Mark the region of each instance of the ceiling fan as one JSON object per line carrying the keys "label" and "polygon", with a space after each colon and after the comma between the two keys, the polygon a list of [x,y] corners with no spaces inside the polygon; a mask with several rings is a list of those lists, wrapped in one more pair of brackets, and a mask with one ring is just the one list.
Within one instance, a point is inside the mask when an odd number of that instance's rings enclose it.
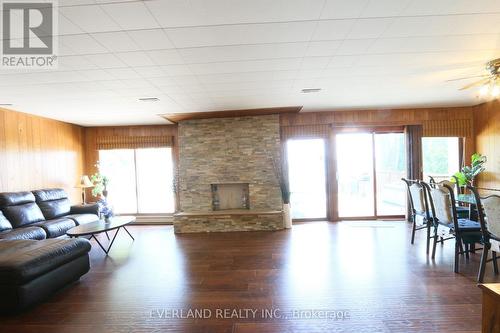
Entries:
{"label": "ceiling fan", "polygon": [[488,74],[459,78],[446,81],[455,81],[468,79],[475,78],[481,78],[479,80],[466,85],[458,90],[464,90],[469,89],[473,87],[480,86],[479,93],[482,97],[489,94],[493,97],[496,98],[500,96],[500,58],[497,58],[486,63],[485,69],[490,73]]}

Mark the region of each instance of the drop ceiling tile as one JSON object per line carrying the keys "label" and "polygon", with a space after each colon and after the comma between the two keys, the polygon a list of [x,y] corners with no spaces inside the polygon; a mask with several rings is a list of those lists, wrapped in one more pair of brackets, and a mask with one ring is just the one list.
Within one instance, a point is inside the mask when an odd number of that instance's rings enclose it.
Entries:
{"label": "drop ceiling tile", "polygon": [[121,29],[99,6],[95,5],[89,5],[87,6],[81,6],[63,7],[59,8],[59,12],[63,15],[70,21],[75,24],[86,32],[93,32],[116,31]]}
{"label": "drop ceiling tile", "polygon": [[139,51],[135,52],[116,53],[117,57],[119,58],[125,63],[129,66],[151,66],[155,65],[152,60],[148,57],[146,53],[142,51]]}
{"label": "drop ceiling tile", "polygon": [[167,36],[163,29],[154,29],[150,30],[146,30],[128,31],[128,34],[134,41],[142,50],[150,50],[169,49],[174,48],[174,46]]}
{"label": "drop ceiling tile", "polygon": [[321,77],[321,76],[323,73],[323,69],[312,69],[308,70],[300,70],[295,77],[296,80],[299,80],[308,79]]}
{"label": "drop ceiling tile", "polygon": [[341,45],[339,47],[336,53],[338,55],[352,55],[365,54],[376,40],[374,39],[360,39],[356,40],[354,39],[352,40],[347,40],[343,41]]}
{"label": "drop ceiling tile", "polygon": [[155,19],[147,8],[143,2],[132,2],[128,3],[105,4],[100,6],[113,20],[119,24],[121,28],[126,30],[159,28],[159,26]]}
{"label": "drop ceiling tile", "polygon": [[366,6],[368,4],[368,0],[351,0],[347,1],[343,0],[326,0],[324,8],[321,14],[321,19],[328,19],[351,18],[358,18],[363,10]]}
{"label": "drop ceiling tile", "polygon": [[500,41],[500,36],[493,34],[484,34],[480,35],[470,35],[448,36],[446,38],[436,37],[412,37],[406,38],[380,39],[376,41],[370,49],[370,53],[385,53],[408,52],[442,52],[453,51],[482,50],[491,50],[496,49],[498,44]]}
{"label": "drop ceiling tile", "polygon": [[300,68],[302,62],[302,58],[284,58],[282,59],[270,59],[246,61],[223,62],[219,63],[191,64],[189,66],[194,74],[198,74],[202,75],[204,74],[227,73],[251,72],[258,71],[285,70],[291,70]]}
{"label": "drop ceiling tile", "polygon": [[306,56],[310,57],[321,56],[319,57],[327,56],[331,56],[337,53],[337,52],[339,48],[343,43],[343,41],[317,41],[313,42],[310,42],[306,54]]}
{"label": "drop ceiling tile", "polygon": [[171,41],[179,48],[206,46],[231,45],[292,42],[309,41],[316,26],[316,22],[312,21],[306,22],[299,22],[277,23],[213,26],[167,29],[165,30]]}
{"label": "drop ceiling tile", "polygon": [[91,36],[107,49],[111,52],[121,52],[140,51],[141,49],[132,39],[127,33],[128,32],[116,32],[96,33]]}
{"label": "drop ceiling tile", "polygon": [[352,29],[354,24],[355,24],[356,20],[352,19],[353,20],[328,20],[318,21],[316,30],[312,39],[316,41],[327,40],[341,40],[347,37],[347,36]]}
{"label": "drop ceiling tile", "polygon": [[357,19],[347,36],[347,39],[362,39],[377,38],[381,36],[391,25],[395,19],[389,18],[385,18],[381,19],[378,18],[374,19]]}
{"label": "drop ceiling tile", "polygon": [[160,67],[164,73],[168,76],[192,75],[194,74],[187,65],[164,65]]}
{"label": "drop ceiling tile", "polygon": [[391,17],[401,15],[413,0],[370,0],[367,4],[363,9],[360,15],[362,17]]}
{"label": "drop ceiling tile", "polygon": [[119,58],[112,54],[108,53],[109,54],[101,54],[91,55],[85,56],[85,59],[94,64],[98,67],[101,68],[119,68],[126,67],[126,64],[119,59]]}
{"label": "drop ceiling tile", "polygon": [[140,77],[146,78],[163,77],[167,76],[167,75],[163,69],[159,66],[149,66],[145,67],[135,67],[134,69]]}
{"label": "drop ceiling tile", "polygon": [[142,77],[137,73],[137,71],[131,68],[109,68],[111,69],[106,69],[106,72],[113,76],[114,78],[119,79],[133,79]]}
{"label": "drop ceiling tile", "polygon": [[[101,90],[103,89],[108,90],[115,90],[122,89],[126,88],[126,86],[122,81],[118,80],[114,80],[110,81],[99,81],[93,84],[94,89]],[[106,71],[109,72],[109,70]]]}
{"label": "drop ceiling tile", "polygon": [[431,16],[427,17],[408,17],[396,18],[393,23],[382,36],[384,38],[408,37],[419,36],[425,36],[444,35],[448,29],[445,22],[446,18],[438,16]]}
{"label": "drop ceiling tile", "polygon": [[302,61],[301,66],[301,70],[313,70],[326,68],[326,67],[330,62],[332,58],[330,57],[304,57]]}
{"label": "drop ceiling tile", "polygon": [[157,0],[152,0],[145,3],[152,13],[157,19],[161,26],[166,27],[196,26],[226,24],[276,22],[307,20],[318,19],[323,5],[323,0],[278,0],[274,1],[260,0],[247,1],[245,0],[235,0],[231,1],[221,0],[194,0],[190,1],[176,0],[169,1]]}
{"label": "drop ceiling tile", "polygon": [[158,92],[158,91],[148,80],[139,78],[136,78],[132,79],[125,79],[121,81],[128,87],[126,88],[146,88],[150,91]]}
{"label": "drop ceiling tile", "polygon": [[360,62],[362,58],[359,56],[348,56],[336,55],[331,59],[327,66],[327,68],[328,68],[350,67],[355,65]]}
{"label": "drop ceiling tile", "polygon": [[171,87],[173,86],[178,87],[177,83],[176,78],[172,77],[156,77],[154,78],[148,78],[148,82],[149,82],[153,85],[160,88],[165,87]]}
{"label": "drop ceiling tile", "polygon": [[81,74],[89,81],[97,81],[106,80],[108,81],[116,79],[110,74],[104,70],[100,69],[97,70],[89,70],[81,71]]}
{"label": "drop ceiling tile", "polygon": [[442,0],[438,1],[426,0],[422,0],[418,1],[412,1],[410,5],[401,13],[404,15],[437,15],[460,14],[490,13],[500,12],[500,2],[497,0],[483,0],[479,2],[478,1],[458,0]]}
{"label": "drop ceiling tile", "polygon": [[61,47],[66,47],[69,53],[60,55],[80,55],[89,54],[108,53],[107,49],[92,38],[88,35],[69,35],[65,36],[60,36],[59,41],[61,46],[60,51],[64,49]]}
{"label": "drop ceiling tile", "polygon": [[154,64],[159,65],[183,64],[183,61],[177,50],[173,49],[171,50],[160,50],[146,51],[146,53],[153,62]]}
{"label": "drop ceiling tile", "polygon": [[58,17],[58,24],[57,22],[58,31],[55,32],[56,34],[61,35],[79,34],[84,33],[83,29],[82,29],[73,23],[68,19],[64,16],[59,14]]}
{"label": "drop ceiling tile", "polygon": [[255,82],[259,81],[282,80],[290,80],[295,78],[297,74],[297,71],[270,71],[268,72],[254,72],[238,73],[216,74],[202,75],[198,76],[199,81],[203,84],[212,84],[234,82]]}
{"label": "drop ceiling tile", "polygon": [[250,45],[227,46],[221,47],[210,47],[194,48],[180,49],[179,51],[181,55],[186,63],[206,63],[211,62],[234,61],[280,58],[297,57],[304,56],[307,48],[307,43],[301,43],[264,44]]}
{"label": "drop ceiling tile", "polygon": [[447,17],[443,17],[442,20],[446,23],[448,28],[447,31],[449,35],[456,34],[487,34],[491,33],[500,34],[500,13],[495,13],[493,14],[463,15],[459,15]]}
{"label": "drop ceiling tile", "polygon": [[98,67],[97,66],[89,61],[84,57],[80,56],[62,56],[58,57],[58,66],[60,70],[78,70],[91,69],[95,69]]}

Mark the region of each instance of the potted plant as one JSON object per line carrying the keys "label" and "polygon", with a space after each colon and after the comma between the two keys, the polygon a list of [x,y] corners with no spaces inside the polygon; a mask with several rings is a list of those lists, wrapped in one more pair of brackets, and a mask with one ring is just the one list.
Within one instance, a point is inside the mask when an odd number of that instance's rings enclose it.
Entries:
{"label": "potted plant", "polygon": [[486,169],[484,165],[487,161],[487,157],[483,155],[478,153],[474,153],[471,157],[471,165],[462,167],[461,171],[454,174],[453,177],[452,182],[458,182],[458,186],[465,186],[470,185],[472,186],[476,177]]}
{"label": "potted plant", "polygon": [[108,195],[107,186],[109,183],[109,178],[101,173],[99,161],[98,161],[95,166],[97,168],[97,172],[90,177],[91,180],[94,186],[92,189],[92,195],[98,198],[97,204],[99,205],[99,209],[100,215],[106,219],[112,217],[114,214],[112,208],[108,203],[107,198]]}
{"label": "potted plant", "polygon": [[288,229],[292,227],[292,223],[290,203],[290,196],[291,194],[289,188],[288,180],[284,173],[280,163],[273,159],[273,165],[280,189],[283,205],[283,220],[284,228]]}
{"label": "potted plant", "polygon": [[107,188],[107,186],[109,182],[109,178],[105,175],[101,174],[99,161],[98,161],[95,166],[97,168],[97,172],[92,175],[91,176],[91,180],[94,186],[92,190],[92,195],[95,197],[102,196],[107,197],[108,193]]}

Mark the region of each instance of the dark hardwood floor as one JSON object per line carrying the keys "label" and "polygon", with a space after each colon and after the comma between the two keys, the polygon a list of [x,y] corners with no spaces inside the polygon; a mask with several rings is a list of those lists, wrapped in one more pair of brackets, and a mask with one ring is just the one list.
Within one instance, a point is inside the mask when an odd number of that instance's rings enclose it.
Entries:
{"label": "dark hardwood floor", "polygon": [[[414,246],[409,245],[410,228],[406,222],[363,221],[334,223],[316,222],[296,224],[291,231],[234,233],[191,234],[175,235],[171,226],[133,226],[129,228],[136,238],[134,244],[126,234],[119,235],[108,257],[94,244],[91,254],[92,270],[77,283],[62,291],[43,304],[22,314],[0,318],[0,332],[72,332],[233,332],[237,333],[262,332],[468,332],[480,332],[481,296],[475,280],[479,262],[480,250],[468,262],[461,260],[462,274],[453,274],[453,242],[439,248],[434,262],[425,255],[424,233],[419,233]],[[205,318],[170,318],[175,315],[187,317],[190,309],[205,309]],[[488,266],[485,282],[498,281]],[[229,310],[225,317],[239,315],[241,318],[216,318],[224,308]],[[325,318],[319,316],[345,316],[345,319]],[[272,312],[262,317],[262,310]],[[256,310],[255,319],[249,310]],[[236,309],[241,313],[230,312]]]}

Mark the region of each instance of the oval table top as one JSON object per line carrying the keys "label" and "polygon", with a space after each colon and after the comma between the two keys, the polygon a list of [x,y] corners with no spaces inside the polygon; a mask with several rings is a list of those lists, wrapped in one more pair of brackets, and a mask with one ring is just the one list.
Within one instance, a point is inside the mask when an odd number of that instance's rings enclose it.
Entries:
{"label": "oval table top", "polygon": [[95,234],[116,229],[136,221],[136,218],[133,216],[115,216],[107,219],[103,219],[98,221],[80,225],[72,228],[67,231],[66,234],[73,237],[83,236]]}

